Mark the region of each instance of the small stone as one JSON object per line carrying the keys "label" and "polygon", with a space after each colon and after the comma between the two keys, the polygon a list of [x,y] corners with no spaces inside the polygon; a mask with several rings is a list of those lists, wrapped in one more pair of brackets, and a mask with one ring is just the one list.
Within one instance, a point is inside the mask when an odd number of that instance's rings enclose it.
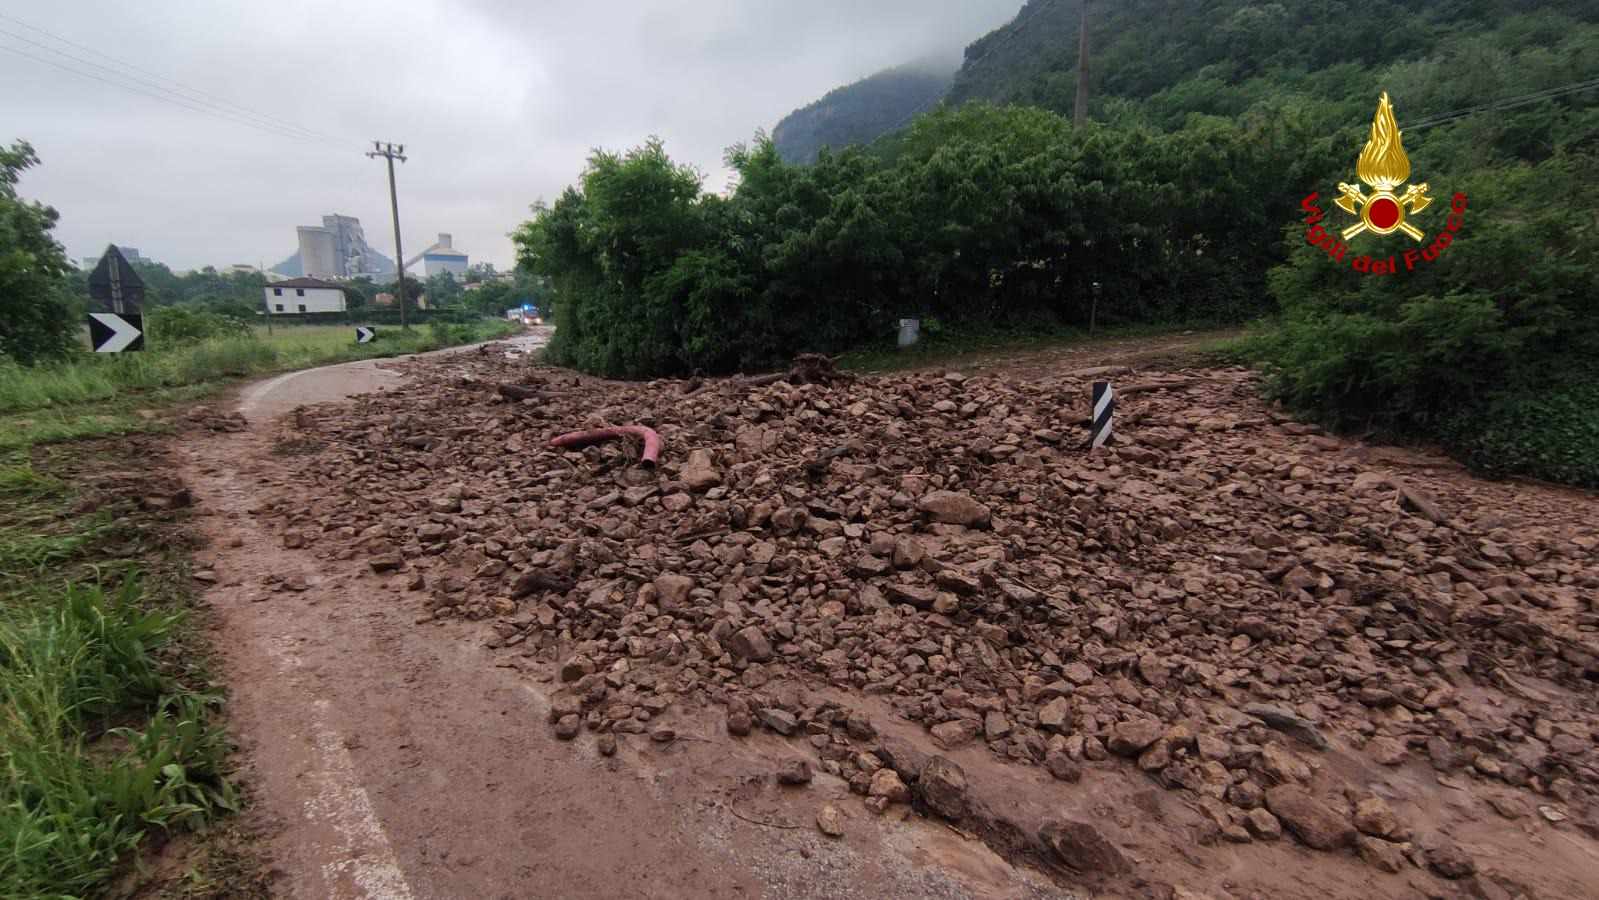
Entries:
{"label": "small stone", "polygon": [[1331,850],[1345,846],[1353,840],[1356,832],[1343,818],[1329,807],[1300,788],[1292,785],[1281,785],[1266,792],[1266,805],[1298,839],[1314,849]]}
{"label": "small stone", "polygon": [[757,714],[761,722],[772,730],[786,737],[794,734],[798,727],[798,720],[790,713],[778,708],[769,707],[760,709]]}
{"label": "small stone", "polygon": [[680,479],[691,491],[702,493],[721,483],[722,479],[714,464],[710,451],[699,449],[691,451],[680,473]]}
{"label": "small stone", "polygon": [[1251,780],[1245,779],[1229,786],[1226,792],[1226,799],[1235,805],[1246,810],[1258,807],[1264,802],[1264,791],[1258,784]]}
{"label": "small stone", "polygon": [[597,738],[596,747],[599,753],[603,756],[609,757],[614,755],[617,750],[617,740],[614,734],[610,733],[603,733]]}
{"label": "small stone", "polygon": [[595,671],[595,663],[586,657],[580,655],[569,658],[560,668],[559,677],[562,682],[574,682]]}
{"label": "small stone", "polygon": [[1247,813],[1245,820],[1250,833],[1256,838],[1267,841],[1274,841],[1279,839],[1282,834],[1281,824],[1277,818],[1265,809],[1255,808]]}
{"label": "small stone", "polygon": [[568,716],[580,716],[582,712],[582,704],[580,699],[574,695],[562,693],[552,698],[548,717],[549,722],[553,724]]}
{"label": "small stone", "polygon": [[561,740],[570,740],[576,737],[581,727],[581,718],[576,715],[565,715],[555,724],[555,733],[557,738]]}
{"label": "small stone", "polygon": [[1165,729],[1160,722],[1149,719],[1135,719],[1130,721],[1119,723],[1113,728],[1108,743],[1109,750],[1118,755],[1130,757],[1137,756],[1156,742],[1162,735]]}
{"label": "small stone", "polygon": [[1270,727],[1296,738],[1318,750],[1325,751],[1331,746],[1310,721],[1286,709],[1266,704],[1251,704],[1242,709],[1245,714],[1259,718]]}
{"label": "small stone", "polygon": [[664,574],[654,579],[653,584],[658,594],[660,604],[663,610],[679,609],[684,607],[694,586],[694,580],[686,576],[671,574]]}
{"label": "small stone", "polygon": [[1057,697],[1044,705],[1037,713],[1038,722],[1040,728],[1051,731],[1061,731],[1065,730],[1070,719],[1071,713],[1071,703],[1064,697]]}
{"label": "small stone", "polygon": [[979,732],[979,727],[976,722],[965,719],[937,724],[930,730],[934,741],[941,749],[949,750],[958,748],[968,743],[976,737]]}
{"label": "small stone", "polygon": [[388,553],[374,556],[368,559],[368,565],[374,573],[379,573],[398,570],[403,566],[403,558],[397,553]]}
{"label": "small stone", "polygon": [[900,583],[887,585],[884,591],[890,601],[909,605],[920,610],[927,610],[932,608],[940,595],[936,590]]}
{"label": "small stone", "polygon": [[1398,845],[1379,839],[1360,835],[1356,840],[1356,849],[1362,859],[1380,871],[1394,875],[1404,869],[1405,860],[1402,849]]}
{"label": "small stone", "polygon": [[1011,733],[1012,727],[1008,719],[1000,711],[992,710],[985,714],[984,721],[984,735],[987,740],[992,741],[1000,740]]}
{"label": "small stone", "polygon": [[813,775],[810,763],[803,759],[792,759],[783,763],[778,770],[777,779],[780,784],[795,786],[807,784],[812,780]]}
{"label": "small stone", "polygon": [[1404,763],[1408,755],[1408,750],[1402,742],[1388,737],[1378,737],[1370,741],[1366,748],[1368,752],[1377,763],[1387,766],[1397,766]]}
{"label": "small stone", "polygon": [[1229,824],[1221,829],[1221,837],[1231,843],[1248,843],[1252,840],[1250,832],[1243,826],[1235,824]]}
{"label": "small stone", "polygon": [[674,729],[667,727],[658,727],[650,732],[650,737],[653,742],[660,743],[668,743],[676,740],[676,733]]}
{"label": "small stone", "polygon": [[729,735],[740,737],[746,736],[750,733],[753,724],[749,712],[742,710],[729,710],[726,717],[726,727]]}
{"label": "small stone", "polygon": [[729,639],[728,649],[736,656],[754,662],[764,662],[770,660],[773,652],[771,645],[763,631],[756,626],[751,625],[733,634]]}
{"label": "small stone", "polygon": [[888,573],[891,568],[891,564],[881,557],[868,553],[857,558],[853,565],[853,570],[856,575],[867,577],[882,575]]}
{"label": "small stone", "polygon": [[1356,829],[1364,834],[1391,840],[1403,840],[1403,835],[1401,826],[1396,815],[1385,801],[1377,797],[1369,797],[1356,804],[1353,820]]}
{"label": "small stone", "polygon": [[816,823],[819,831],[829,837],[838,838],[844,834],[842,813],[832,804],[824,804],[819,810],[816,817]]}
{"label": "small stone", "polygon": [[1457,880],[1470,876],[1476,872],[1475,862],[1452,841],[1440,837],[1434,838],[1432,844],[1424,848],[1423,855],[1428,867],[1441,877],[1451,880]]}
{"label": "small stone", "polygon": [[890,768],[882,768],[872,775],[871,782],[868,792],[869,797],[881,798],[890,803],[904,803],[910,800],[910,790],[896,772]]}
{"label": "small stone", "polygon": [[1082,776],[1082,767],[1065,752],[1057,750],[1048,752],[1045,758],[1044,765],[1051,775],[1057,779],[1071,783],[1078,783]]}
{"label": "small stone", "polygon": [[924,496],[918,503],[918,509],[937,522],[966,526],[976,526],[988,523],[990,516],[990,509],[967,494],[949,491],[934,491]]}
{"label": "small stone", "polygon": [[1310,767],[1285,747],[1278,744],[1268,744],[1262,748],[1260,758],[1260,770],[1275,782],[1282,783],[1302,782],[1309,780],[1312,774]]}

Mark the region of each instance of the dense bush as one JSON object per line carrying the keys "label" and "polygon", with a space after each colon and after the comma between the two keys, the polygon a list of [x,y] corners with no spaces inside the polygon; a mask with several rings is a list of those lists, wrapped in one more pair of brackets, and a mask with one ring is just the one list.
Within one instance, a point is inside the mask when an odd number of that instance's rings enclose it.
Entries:
{"label": "dense bush", "polygon": [[[1561,152],[1535,165],[1485,167],[1451,184],[1470,199],[1466,218],[1455,240],[1437,260],[1391,277],[1358,274],[1304,244],[1300,229],[1291,236],[1302,246],[1269,280],[1284,309],[1280,327],[1257,343],[1257,353],[1268,364],[1270,390],[1291,406],[1342,428],[1368,429],[1386,436],[1441,441],[1480,470],[1599,486],[1599,368],[1599,240],[1591,212],[1549,200],[1590,195],[1599,185],[1599,158],[1589,152]],[[1356,239],[1349,253],[1404,251],[1390,242]],[[1438,232],[1442,216],[1422,214],[1429,234]]]}
{"label": "dense bush", "polygon": [[191,307],[166,307],[149,310],[144,317],[144,324],[149,341],[153,346],[170,347],[191,345],[215,338],[236,338],[249,339],[253,337],[250,325],[246,320],[217,312]]}
{"label": "dense bush", "polygon": [[973,105],[924,116],[880,153],[823,153],[812,167],[788,166],[764,137],[728,153],[740,183],[729,198],[701,195],[698,173],[673,163],[657,140],[624,155],[596,153],[581,181],[514,235],[523,265],[554,283],[558,327],[550,352],[560,362],[607,375],[642,376],[699,370],[711,372],[780,364],[799,351],[831,352],[892,334],[899,316],[920,316],[988,328],[1022,323],[1087,324],[1096,283],[1100,285],[1099,322],[1238,321],[1267,309],[1263,274],[1278,253],[1272,212],[1297,203],[1292,184],[1327,155],[1309,135],[1291,151],[1274,150],[1239,125],[1201,117],[1169,135],[1130,125],[1076,128],[1049,111]]}

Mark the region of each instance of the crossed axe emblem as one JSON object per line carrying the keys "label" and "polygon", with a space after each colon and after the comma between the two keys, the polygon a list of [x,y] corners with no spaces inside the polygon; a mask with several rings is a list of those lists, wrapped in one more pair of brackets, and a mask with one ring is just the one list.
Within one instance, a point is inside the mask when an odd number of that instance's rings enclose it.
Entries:
{"label": "crossed axe emblem", "polygon": [[1338,186],[1341,196],[1335,200],[1336,205],[1351,214],[1360,215],[1361,221],[1343,230],[1342,237],[1347,240],[1368,230],[1381,235],[1389,234],[1396,230],[1401,231],[1418,242],[1423,240],[1424,232],[1405,221],[1406,209],[1412,214],[1421,212],[1433,202],[1433,198],[1427,196],[1428,184],[1410,185],[1402,196],[1397,196],[1387,189],[1380,189],[1368,197],[1357,186],[1341,182]]}

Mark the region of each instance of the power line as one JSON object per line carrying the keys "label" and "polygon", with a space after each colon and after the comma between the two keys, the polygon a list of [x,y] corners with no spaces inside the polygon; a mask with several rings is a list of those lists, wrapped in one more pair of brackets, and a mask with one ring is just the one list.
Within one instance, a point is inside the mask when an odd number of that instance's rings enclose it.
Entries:
{"label": "power line", "polygon": [[333,139],[295,126],[283,127],[234,110],[188,97],[157,84],[141,79],[135,79],[123,73],[34,41],[22,36],[0,29],[0,35],[6,35],[65,59],[107,72],[109,77],[63,62],[59,59],[38,55],[17,47],[0,44],[0,49],[49,66],[114,87],[189,110],[253,128],[273,135],[341,147]]}
{"label": "power line", "polygon": [[1549,88],[1534,92],[1502,99],[1451,112],[1434,115],[1407,124],[1404,130],[1408,131],[1448,123],[1482,112],[1513,108],[1599,88],[1599,77],[1588,80]]}
{"label": "power line", "polygon": [[231,123],[244,125],[272,135],[315,143],[323,143],[309,137],[274,129],[246,120],[227,116],[217,111],[198,106],[160,94],[102,77],[93,73],[72,67],[51,59],[35,55],[16,48],[0,44],[0,49],[71,73],[195,112],[215,116]]}
{"label": "power line", "polygon": [[[189,97],[155,82],[129,75],[114,69],[32,40],[0,28],[0,34],[15,39],[61,58],[106,73],[101,76],[61,62],[57,59],[37,57],[13,47],[0,46],[37,61],[44,62],[73,73],[89,77],[160,100],[176,103],[190,110],[216,115],[234,122],[311,141],[330,141],[332,140],[296,126],[281,126],[260,118],[256,115],[233,110],[221,105]],[[136,88],[133,84],[141,85],[144,89]]]}
{"label": "power line", "polygon": [[[337,141],[333,137],[228,100],[119,58],[110,56],[95,48],[78,43],[53,32],[1,12],[0,20],[5,20],[62,44],[93,54],[98,58],[128,70],[152,77],[175,87],[176,92],[158,84],[152,86],[210,105],[231,109],[251,116],[271,125],[298,131],[317,138]],[[131,77],[94,62],[84,61],[103,70],[125,77]],[[53,52],[76,59],[60,50],[35,44]],[[21,36],[1,31],[16,39],[34,43]],[[143,79],[133,79],[148,84]]]}

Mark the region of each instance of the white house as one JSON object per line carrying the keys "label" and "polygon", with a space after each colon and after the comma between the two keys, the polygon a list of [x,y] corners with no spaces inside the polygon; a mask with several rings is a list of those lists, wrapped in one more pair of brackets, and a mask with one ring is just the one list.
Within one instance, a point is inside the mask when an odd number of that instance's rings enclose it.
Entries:
{"label": "white house", "polygon": [[344,312],[347,308],[345,294],[337,284],[313,278],[302,277],[271,283],[263,289],[269,314],[281,314],[290,315],[306,313]]}

